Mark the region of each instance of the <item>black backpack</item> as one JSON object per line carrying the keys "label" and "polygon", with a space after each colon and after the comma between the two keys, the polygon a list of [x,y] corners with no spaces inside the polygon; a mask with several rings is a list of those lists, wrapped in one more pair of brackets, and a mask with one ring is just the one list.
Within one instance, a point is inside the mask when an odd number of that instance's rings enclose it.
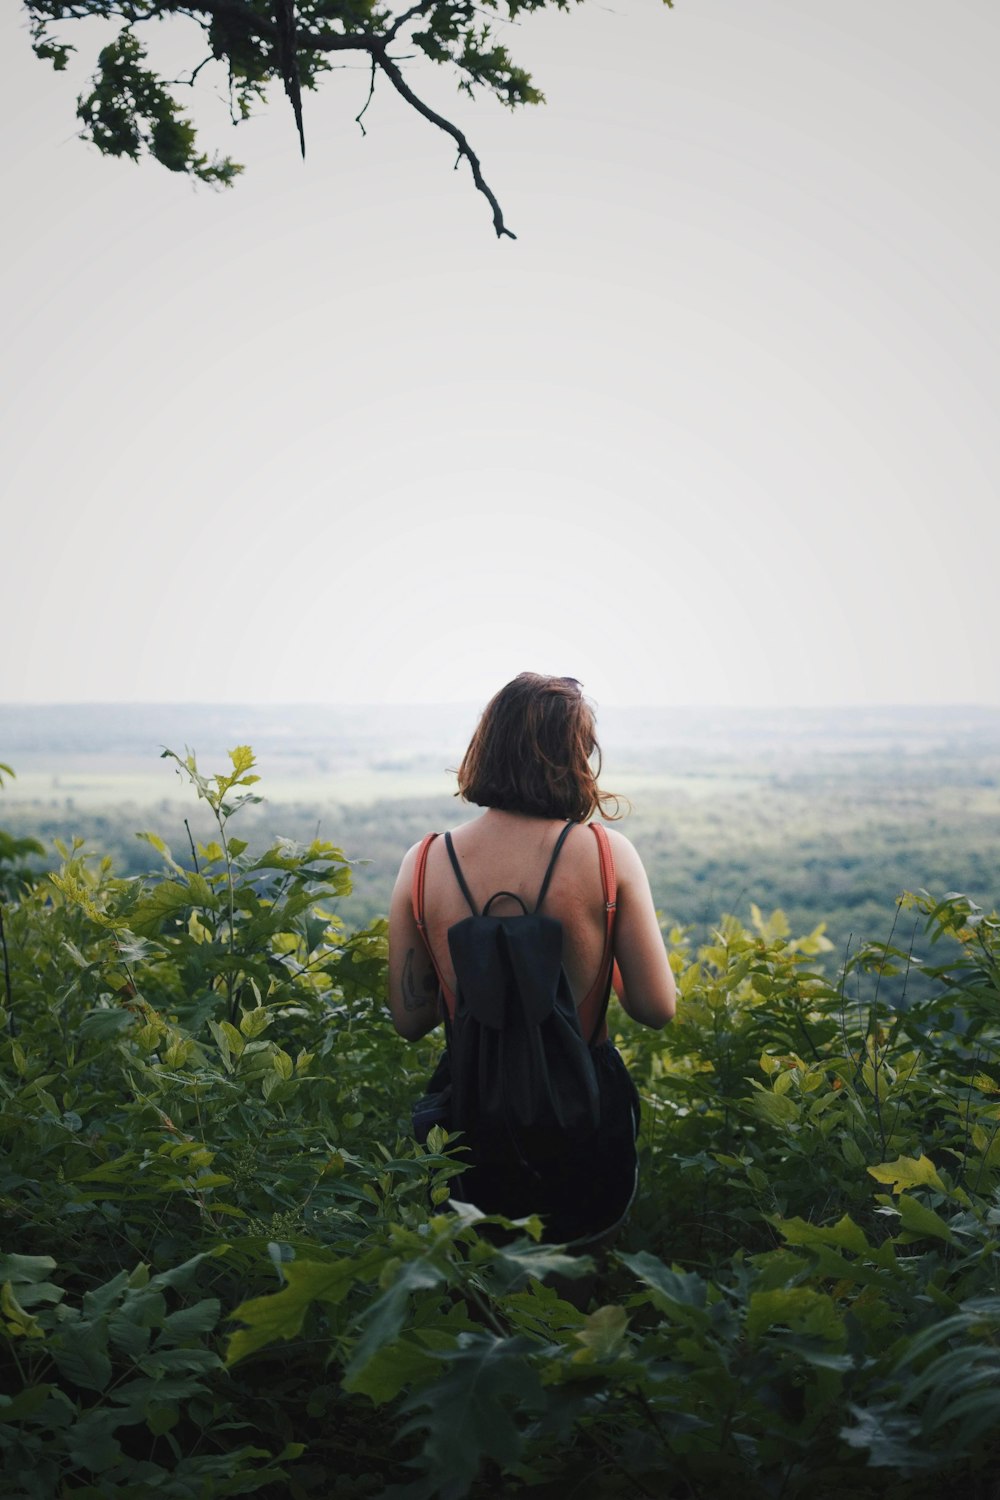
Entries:
{"label": "black backpack", "polygon": [[[450,1130],[463,1132],[474,1165],[485,1168],[521,1167],[530,1173],[549,1167],[592,1142],[601,1124],[601,1094],[591,1048],[605,1017],[607,991],[591,1036],[584,1038],[562,962],[563,924],[541,912],[555,865],[573,823],[567,823],[555,846],[533,910],[511,892],[497,891],[478,913],[457,859],[450,834],[444,834],[448,855],[471,915],[448,928],[448,943],[456,978],[453,1012],[445,1005],[451,1095],[445,1122]],[[490,909],[501,896],[517,901],[523,915],[493,916]],[[421,926],[423,871],[421,867],[415,904]],[[608,901],[608,959],[614,908],[613,891]],[[604,843],[602,839],[602,876],[607,886]]]}

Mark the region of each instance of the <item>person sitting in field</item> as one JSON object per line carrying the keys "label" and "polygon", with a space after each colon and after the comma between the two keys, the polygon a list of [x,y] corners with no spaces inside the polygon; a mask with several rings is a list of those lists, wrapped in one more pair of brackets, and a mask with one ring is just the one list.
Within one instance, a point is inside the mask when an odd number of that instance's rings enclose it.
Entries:
{"label": "person sitting in field", "polygon": [[[394,889],[389,918],[389,1001],[395,1029],[407,1040],[418,1040],[443,1021],[449,1044],[423,1103],[447,1129],[462,1130],[469,1168],[453,1181],[453,1195],[491,1214],[543,1216],[546,1240],[587,1248],[610,1238],[628,1213],[637,1185],[638,1093],[608,1033],[606,1013],[612,986],[627,1014],[657,1030],[675,1015],[675,986],[643,864],[628,838],[591,820],[596,813],[618,817],[617,801],[599,789],[600,754],[592,709],[576,680],[524,672],[500,690],[486,707],[458,770],[458,794],[485,811],[442,838],[432,832],[405,854]],[[414,1117],[418,1138],[429,1127],[419,1108]]]}

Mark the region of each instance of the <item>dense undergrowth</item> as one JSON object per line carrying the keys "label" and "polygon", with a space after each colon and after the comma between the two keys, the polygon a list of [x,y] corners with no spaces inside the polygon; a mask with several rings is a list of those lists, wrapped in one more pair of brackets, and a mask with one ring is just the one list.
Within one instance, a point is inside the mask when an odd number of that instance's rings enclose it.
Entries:
{"label": "dense undergrowth", "polygon": [[[1000,1214],[1000,925],[962,896],[906,896],[891,940],[836,959],[820,931],[793,941],[779,912],[748,927],[724,916],[710,944],[690,953],[683,931],[669,933],[680,998],[677,1023],[657,1034],[613,1018],[644,1103],[641,1192],[628,1229],[597,1273],[590,1305],[579,1311],[563,1294],[590,1266],[545,1243],[537,1220],[501,1231],[448,1201],[460,1144],[435,1132],[425,1149],[408,1134],[409,1105],[432,1067],[438,1040],[407,1047],[393,1033],[384,1008],[384,923],[352,933],[338,914],[351,872],[333,845],[282,843],[253,858],[229,825],[253,781],[251,753],[237,749],[227,775],[205,780],[191,759],[178,763],[215,816],[218,838],[175,854],[153,837],[161,875],[128,881],[74,845],[54,876],[19,879],[15,841],[0,844],[4,1008],[0,1052],[1,1491],[12,1500],[161,1496],[424,1497],[496,1496],[821,1497],[992,1495],[1000,1449],[1000,1292],[996,1241]],[[915,924],[937,941],[933,966],[907,957]]]}

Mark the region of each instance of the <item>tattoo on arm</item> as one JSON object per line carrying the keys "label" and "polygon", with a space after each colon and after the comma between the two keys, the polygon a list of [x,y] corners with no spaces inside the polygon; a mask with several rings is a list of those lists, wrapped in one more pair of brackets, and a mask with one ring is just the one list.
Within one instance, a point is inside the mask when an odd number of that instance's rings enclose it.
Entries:
{"label": "tattoo on arm", "polygon": [[437,987],[436,977],[433,971],[426,972],[419,986],[415,977],[415,948],[409,948],[406,954],[403,967],[402,984],[404,1009],[409,1012],[421,1009],[435,999]]}

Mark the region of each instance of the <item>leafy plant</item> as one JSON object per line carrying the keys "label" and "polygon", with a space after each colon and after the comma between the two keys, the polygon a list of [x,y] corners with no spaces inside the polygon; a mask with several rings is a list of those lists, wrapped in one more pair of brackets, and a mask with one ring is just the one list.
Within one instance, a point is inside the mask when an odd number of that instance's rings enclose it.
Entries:
{"label": "leafy plant", "polygon": [[11,1497],[265,1494],[298,1497],[597,1495],[797,1497],[990,1495],[997,1461],[999,1302],[995,1268],[1000,1205],[1000,1070],[997,1059],[1000,922],[963,896],[907,895],[898,909],[921,924],[934,961],[915,958],[912,938],[860,945],[833,976],[823,929],[794,939],[782,912],[725,918],[699,947],[680,929],[668,934],[681,997],[676,1025],[654,1034],[618,1016],[618,1041],[643,1095],[641,1193],[625,1236],[596,1264],[545,1242],[541,1221],[502,1221],[450,1200],[450,1180],[462,1170],[461,1141],[435,1130],[424,1147],[410,1137],[408,1115],[441,1043],[401,1044],[386,1018],[384,921],[353,932],[343,913],[351,867],[334,844],[277,840],[255,855],[230,822],[258,794],[252,752],[237,746],[224,773],[205,778],[192,754],[168,756],[211,813],[216,835],[177,858],[160,835],[142,836],[160,871],[124,880],[77,841],[62,845],[60,869],[22,884],[4,902],[8,980],[0,1030],[0,1227],[0,1476]]}

